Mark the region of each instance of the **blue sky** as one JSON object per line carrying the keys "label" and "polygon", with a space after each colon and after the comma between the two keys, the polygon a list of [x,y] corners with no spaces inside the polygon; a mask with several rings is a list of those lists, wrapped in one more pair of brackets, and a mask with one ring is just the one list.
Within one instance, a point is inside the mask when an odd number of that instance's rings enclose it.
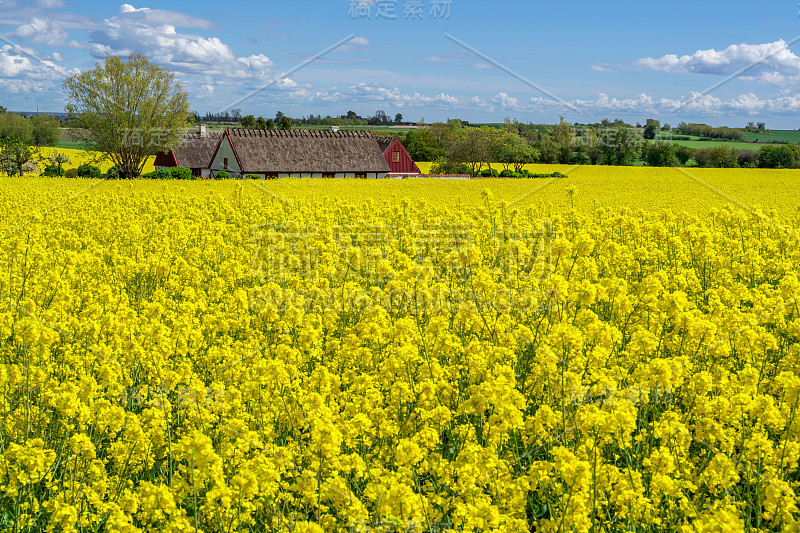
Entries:
{"label": "blue sky", "polygon": [[[585,122],[618,117],[634,122],[652,118],[675,124],[683,120],[735,126],[762,120],[771,128],[800,128],[800,40],[800,22],[798,1],[749,2],[709,0],[526,2],[519,1],[419,0],[293,0],[170,1],[140,0],[133,4],[94,0],[0,0],[0,104],[12,110],[62,111],[65,102],[60,87],[65,76],[90,68],[107,55],[140,52],[174,72],[189,93],[192,108],[201,113],[223,110],[260,87],[269,87],[236,105],[243,113],[271,117],[279,110],[290,116],[340,114],[352,109],[365,117],[380,109],[392,116],[401,112],[407,120],[432,121],[455,117],[476,122],[515,118],[524,122],[555,122],[561,114],[568,120]],[[303,63],[351,34],[353,39],[308,65]],[[497,66],[508,68],[532,83],[525,83]],[[470,50],[447,38],[446,33],[468,46]]]}

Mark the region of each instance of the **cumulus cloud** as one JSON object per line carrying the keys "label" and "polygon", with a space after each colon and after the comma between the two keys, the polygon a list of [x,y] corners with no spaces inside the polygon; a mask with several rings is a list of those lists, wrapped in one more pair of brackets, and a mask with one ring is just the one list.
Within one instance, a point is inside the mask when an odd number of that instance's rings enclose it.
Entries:
{"label": "cumulus cloud", "polygon": [[67,69],[49,60],[41,59],[36,55],[35,51],[19,46],[5,45],[0,48],[0,78],[17,79],[56,79],[77,73],[78,69]]}
{"label": "cumulus cloud", "polygon": [[[599,93],[596,99],[575,99],[568,103],[581,113],[594,115],[601,114],[636,114],[665,115],[679,110],[687,114],[699,116],[736,116],[791,115],[800,112],[800,94],[782,94],[772,98],[762,98],[752,93],[748,93],[725,99],[713,95],[693,92],[681,98],[675,99],[662,98],[658,99],[644,93],[628,98],[612,97],[604,93]],[[543,97],[533,97],[525,101],[501,91],[488,101],[476,96],[466,102],[469,108],[480,109],[490,112],[509,111],[520,113],[557,113],[563,111],[564,105],[551,99]]]}
{"label": "cumulus cloud", "polygon": [[50,46],[60,46],[67,43],[69,35],[62,25],[53,20],[48,20],[34,16],[29,23],[18,26],[12,35],[18,40],[29,41],[36,44],[44,44]]}
{"label": "cumulus cloud", "polygon": [[425,95],[418,92],[406,93],[395,87],[390,88],[371,83],[362,82],[345,88],[315,91],[307,87],[299,88],[291,92],[289,96],[296,101],[314,104],[327,104],[349,102],[356,102],[360,103],[371,102],[389,107],[404,108],[422,107],[426,106],[442,108],[449,108],[456,107],[462,104],[461,100],[454,96],[443,92],[433,96]]}
{"label": "cumulus cloud", "polygon": [[669,73],[690,74],[703,74],[729,76],[746,69],[742,74],[741,79],[778,85],[797,84],[800,79],[800,58],[790,50],[788,44],[782,39],[772,43],[758,44],[734,44],[723,50],[699,50],[692,54],[679,56],[671,53],[658,58],[641,58],[633,64],[638,69]]}
{"label": "cumulus cloud", "polygon": [[102,58],[108,55],[127,55],[133,52],[143,53],[156,63],[175,71],[238,79],[251,78],[266,79],[274,65],[266,55],[256,54],[244,57],[237,57],[229,46],[216,37],[205,37],[177,32],[177,27],[208,29],[214,26],[212,22],[185,14],[164,10],[145,8],[136,8],[129,4],[123,4],[118,14],[105,20],[101,28],[91,31],[89,49],[95,57]]}

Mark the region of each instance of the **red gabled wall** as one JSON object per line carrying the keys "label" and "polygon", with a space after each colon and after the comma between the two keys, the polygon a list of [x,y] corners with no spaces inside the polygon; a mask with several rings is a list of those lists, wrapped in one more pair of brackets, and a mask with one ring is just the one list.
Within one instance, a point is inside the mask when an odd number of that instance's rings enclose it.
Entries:
{"label": "red gabled wall", "polygon": [[[401,173],[406,174],[410,173],[421,174],[419,169],[399,139],[395,139],[394,141],[384,153],[384,157],[390,168],[390,173]],[[400,162],[393,162],[393,154],[396,150],[400,152]]]}
{"label": "red gabled wall", "polygon": [[173,151],[167,153],[161,152],[157,153],[156,158],[155,156],[154,166],[163,167],[176,167],[178,166],[176,158]]}

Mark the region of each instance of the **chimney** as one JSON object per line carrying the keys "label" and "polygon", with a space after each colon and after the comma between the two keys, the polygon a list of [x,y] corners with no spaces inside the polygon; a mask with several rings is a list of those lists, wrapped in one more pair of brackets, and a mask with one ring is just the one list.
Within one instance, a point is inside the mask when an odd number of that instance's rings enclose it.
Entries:
{"label": "chimney", "polygon": [[199,127],[199,135],[202,137],[206,137],[207,135],[207,125],[205,124],[200,124]]}

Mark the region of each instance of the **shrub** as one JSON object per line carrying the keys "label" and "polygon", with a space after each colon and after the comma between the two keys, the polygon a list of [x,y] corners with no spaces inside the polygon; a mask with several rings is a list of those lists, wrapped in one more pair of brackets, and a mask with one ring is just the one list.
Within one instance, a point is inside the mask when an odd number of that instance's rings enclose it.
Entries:
{"label": "shrub", "polygon": [[758,152],[754,150],[739,150],[738,153],[738,162],[740,167],[745,168],[753,168],[757,167],[758,163]]}
{"label": "shrub", "polygon": [[496,177],[498,176],[498,172],[496,170],[489,168],[488,168],[481,171],[480,174],[481,177]]}
{"label": "shrub", "polygon": [[173,176],[170,169],[156,169],[155,171],[148,173],[142,175],[141,178],[144,179],[167,180],[172,179]]}
{"label": "shrub", "polygon": [[77,178],[79,177],[78,173],[78,169],[74,168],[70,169],[65,170],[65,177],[68,178]]}
{"label": "shrub", "polygon": [[43,172],[43,176],[48,177],[60,177],[64,176],[64,170],[56,165],[47,165]]}
{"label": "shrub", "polygon": [[681,165],[686,165],[689,160],[694,158],[696,150],[686,146],[680,145],[675,148],[675,154],[679,161]]}
{"label": "shrub", "polygon": [[255,174],[249,174],[245,177],[248,179],[261,179],[263,178],[259,175]]}
{"label": "shrub", "polygon": [[670,167],[677,166],[681,164],[676,152],[676,146],[669,142],[657,142],[647,144],[644,156],[648,165],[654,167]]}
{"label": "shrub", "polygon": [[715,147],[699,150],[695,155],[695,159],[701,167],[720,168],[733,168],[738,166],[738,155],[735,149],[725,146],[717,146]]}
{"label": "shrub", "polygon": [[102,171],[96,166],[87,163],[79,166],[76,170],[76,176],[81,177],[95,179],[100,179],[103,175]]}
{"label": "shrub", "polygon": [[230,174],[228,172],[224,171],[221,171],[216,173],[216,178],[219,179],[228,179],[230,178]]}
{"label": "shrub", "polygon": [[121,175],[121,171],[118,167],[114,166],[115,167],[110,168],[103,177],[106,179],[120,179]]}
{"label": "shrub", "polygon": [[194,178],[190,169],[185,167],[174,167],[169,170],[172,179],[192,180]]}
{"label": "shrub", "polygon": [[521,177],[520,173],[514,171],[508,170],[504,170],[500,173],[499,177],[517,178]]}

